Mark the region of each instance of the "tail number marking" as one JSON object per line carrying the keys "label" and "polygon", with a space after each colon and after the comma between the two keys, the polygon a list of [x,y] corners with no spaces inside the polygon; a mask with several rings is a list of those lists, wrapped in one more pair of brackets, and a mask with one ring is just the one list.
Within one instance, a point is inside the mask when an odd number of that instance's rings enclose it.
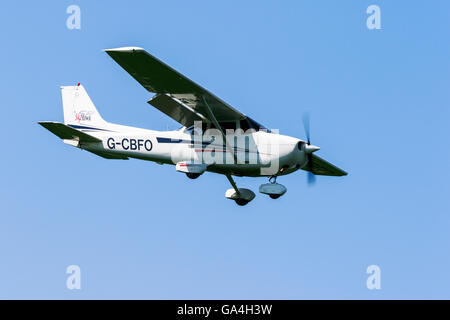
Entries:
{"label": "tail number marking", "polygon": [[123,139],[119,141],[115,141],[115,139],[111,137],[112,138],[108,138],[107,143],[108,148],[112,150],[117,148],[115,147],[117,146],[121,146],[123,150],[140,151],[141,149],[145,149],[147,151],[151,151],[153,146],[151,140],[147,139],[146,140],[142,139],[123,138]]}

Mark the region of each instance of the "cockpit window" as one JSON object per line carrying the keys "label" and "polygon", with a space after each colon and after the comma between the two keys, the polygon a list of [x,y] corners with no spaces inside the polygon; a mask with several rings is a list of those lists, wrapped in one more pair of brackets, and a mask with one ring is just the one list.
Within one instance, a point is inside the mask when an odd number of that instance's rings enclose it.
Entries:
{"label": "cockpit window", "polygon": [[[224,132],[226,132],[227,128],[229,131],[230,129],[235,131],[237,129],[236,126],[236,121],[232,121],[228,122],[219,122],[219,124]],[[210,124],[203,122],[202,125],[202,132],[206,132],[207,129],[215,128],[214,124]],[[194,126],[191,126],[185,129],[192,134],[194,129]]]}

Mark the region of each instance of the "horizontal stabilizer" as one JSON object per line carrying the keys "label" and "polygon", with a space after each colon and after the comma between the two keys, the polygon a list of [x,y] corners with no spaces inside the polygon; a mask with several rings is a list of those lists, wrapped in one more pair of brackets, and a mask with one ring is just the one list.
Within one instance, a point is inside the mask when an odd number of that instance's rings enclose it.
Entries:
{"label": "horizontal stabilizer", "polygon": [[60,138],[66,140],[76,140],[82,142],[101,142],[102,140],[72,128],[64,124],[56,122],[37,122],[42,126]]}

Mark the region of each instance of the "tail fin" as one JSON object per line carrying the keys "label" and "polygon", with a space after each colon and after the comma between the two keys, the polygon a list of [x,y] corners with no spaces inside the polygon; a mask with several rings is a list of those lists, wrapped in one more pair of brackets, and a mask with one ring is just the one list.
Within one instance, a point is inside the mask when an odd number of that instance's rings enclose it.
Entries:
{"label": "tail fin", "polygon": [[78,84],[77,86],[62,86],[61,89],[63,106],[64,114],[64,124],[93,125],[101,125],[107,123],[100,115],[89,97],[86,91],[82,85]]}

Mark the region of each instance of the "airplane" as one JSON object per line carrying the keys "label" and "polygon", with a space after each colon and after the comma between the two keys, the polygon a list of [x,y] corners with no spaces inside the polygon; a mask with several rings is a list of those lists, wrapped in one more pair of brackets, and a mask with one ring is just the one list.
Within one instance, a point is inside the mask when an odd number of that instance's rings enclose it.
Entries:
{"label": "airplane", "polygon": [[210,92],[181,74],[139,47],[122,47],[103,50],[147,90],[154,95],[148,103],[181,124],[181,129],[169,131],[157,131],[109,123],[102,118],[81,84],[61,87],[64,118],[64,123],[46,121],[38,123],[68,144],[107,159],[140,159],[158,163],[175,165],[176,171],[185,173],[188,178],[195,179],[207,171],[225,175],[232,187],[225,192],[225,197],[235,201],[237,205],[244,206],[255,198],[255,193],[249,189],[237,187],[232,176],[247,177],[268,177],[269,181],[259,187],[259,192],[268,195],[275,200],[286,193],[287,188],[276,182],[277,177],[289,174],[301,169],[308,172],[308,183],[314,183],[315,175],[334,176],[346,176],[346,172],[314,154],[321,148],[310,143],[309,120],[304,118],[306,140],[279,134],[276,130],[270,130],[234,108]]}

